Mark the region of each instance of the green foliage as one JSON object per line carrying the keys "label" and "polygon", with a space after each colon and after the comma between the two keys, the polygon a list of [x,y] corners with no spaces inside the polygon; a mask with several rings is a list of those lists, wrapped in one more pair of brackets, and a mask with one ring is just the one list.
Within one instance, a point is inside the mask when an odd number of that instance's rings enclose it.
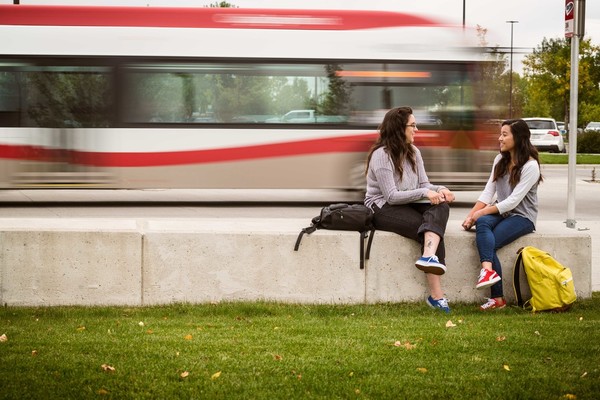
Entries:
{"label": "green foliage", "polygon": [[559,314],[533,314],[513,307],[484,314],[474,305],[455,304],[451,315],[433,311],[423,303],[358,305],[287,305],[276,303],[228,303],[209,305],[176,304],[168,306],[135,308],[104,307],[0,308],[0,334],[6,334],[6,341],[0,343],[0,398],[42,398],[46,399],[85,398],[185,399],[196,398],[250,399],[361,398],[384,399],[415,398],[482,399],[517,398],[525,399],[596,398],[600,390],[600,372],[597,355],[600,351],[600,298],[596,293],[592,299],[578,300],[570,312]]}
{"label": "green foliage", "polygon": [[324,98],[318,109],[323,115],[347,115],[350,110],[350,106],[351,90],[350,85],[337,75],[336,72],[342,68],[336,64],[328,64],[326,67],[326,74],[329,79],[329,86]]}
{"label": "green foliage", "polygon": [[[570,40],[565,38],[553,39],[544,38],[541,44],[536,48],[532,54],[526,56],[523,62],[524,66],[524,77],[527,82],[525,90],[523,116],[545,116],[568,122],[570,87],[570,69],[571,51]],[[591,120],[600,119],[600,110],[593,106],[600,101],[600,89],[598,85],[600,81],[600,47],[591,44],[591,39],[584,39],[580,41],[579,76],[578,98],[581,106],[578,118],[579,123],[584,125]]]}
{"label": "green foliage", "polygon": [[577,140],[577,153],[592,153],[596,154],[600,153],[600,133],[591,131],[589,131],[582,134],[578,135]]}
{"label": "green foliage", "polygon": [[[509,55],[499,49],[499,46],[491,47],[486,61],[482,66],[479,72],[477,80],[479,84],[479,100],[486,112],[485,118],[490,119],[505,119],[509,117],[509,107],[511,103],[511,76]],[[517,72],[512,71],[512,104],[513,116],[518,116],[523,115],[523,107],[525,96],[526,83]],[[487,47],[488,45],[486,38],[487,29],[477,26],[477,33],[481,46]]]}

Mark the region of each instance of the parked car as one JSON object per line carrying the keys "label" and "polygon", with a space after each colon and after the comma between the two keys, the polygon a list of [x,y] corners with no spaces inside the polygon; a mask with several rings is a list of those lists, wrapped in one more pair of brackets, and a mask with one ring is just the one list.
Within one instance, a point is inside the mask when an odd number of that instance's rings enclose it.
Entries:
{"label": "parked car", "polygon": [[566,152],[563,136],[562,136],[555,120],[551,118],[546,118],[537,117],[533,118],[523,118],[529,127],[531,132],[531,143],[540,151],[546,151],[564,153]]}
{"label": "parked car", "polygon": [[568,125],[564,124],[566,123],[562,121],[558,121],[556,122],[560,133],[563,137],[563,139],[567,139],[568,127]]}
{"label": "parked car", "polygon": [[585,129],[587,131],[595,131],[600,132],[600,122],[594,122],[594,121],[588,123]]}

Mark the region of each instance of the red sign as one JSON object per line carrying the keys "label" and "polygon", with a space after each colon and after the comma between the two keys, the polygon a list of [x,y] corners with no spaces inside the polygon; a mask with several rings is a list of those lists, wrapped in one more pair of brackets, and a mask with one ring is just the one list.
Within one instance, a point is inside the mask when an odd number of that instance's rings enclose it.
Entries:
{"label": "red sign", "polygon": [[569,38],[573,36],[574,32],[574,21],[575,7],[574,0],[565,0],[565,37]]}

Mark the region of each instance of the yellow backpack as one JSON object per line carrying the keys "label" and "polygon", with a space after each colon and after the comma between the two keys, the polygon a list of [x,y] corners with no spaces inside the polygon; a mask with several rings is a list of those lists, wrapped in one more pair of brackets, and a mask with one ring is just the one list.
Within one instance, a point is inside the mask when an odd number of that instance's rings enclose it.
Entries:
{"label": "yellow backpack", "polygon": [[[518,255],[513,272],[513,283],[516,297],[519,306],[525,308],[530,306],[533,312],[542,311],[567,311],[576,300],[576,294],[572,274],[569,268],[565,267],[552,257],[549,253],[531,246],[527,246],[516,251]],[[519,272],[522,264],[529,285],[532,296],[530,300],[524,302],[521,294]]]}

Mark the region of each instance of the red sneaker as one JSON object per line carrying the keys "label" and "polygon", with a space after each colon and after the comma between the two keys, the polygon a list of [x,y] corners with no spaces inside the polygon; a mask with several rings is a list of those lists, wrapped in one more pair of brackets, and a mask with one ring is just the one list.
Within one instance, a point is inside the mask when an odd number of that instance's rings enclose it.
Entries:
{"label": "red sneaker", "polygon": [[485,288],[491,286],[501,280],[501,277],[494,271],[489,270],[482,268],[480,272],[479,278],[475,289],[480,289]]}
{"label": "red sneaker", "polygon": [[494,299],[495,298],[490,298],[486,303],[480,306],[480,310],[484,311],[496,309],[501,309],[505,307],[506,307],[506,302],[504,298],[500,298]]}

